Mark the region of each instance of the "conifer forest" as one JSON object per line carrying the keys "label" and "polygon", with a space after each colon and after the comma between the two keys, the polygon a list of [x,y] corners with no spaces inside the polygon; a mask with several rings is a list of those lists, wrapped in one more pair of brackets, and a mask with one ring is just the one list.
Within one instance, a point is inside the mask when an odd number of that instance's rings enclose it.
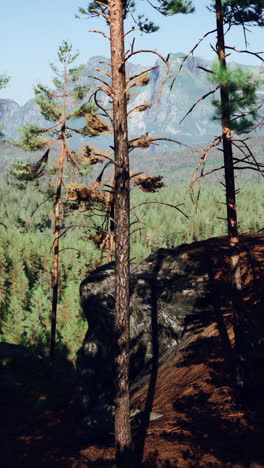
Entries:
{"label": "conifer forest", "polygon": [[[176,53],[180,18],[201,20],[196,0],[93,1],[75,6],[78,27],[87,29],[87,42],[105,41],[105,55],[92,57],[91,47],[84,65],[80,64],[79,45],[62,38],[59,46],[50,52],[49,74],[51,83],[34,83],[34,96],[23,106],[1,96],[14,79],[4,67],[0,72],[0,407],[2,416],[0,464],[4,467],[115,467],[119,468],[264,467],[263,433],[264,429],[263,378],[264,346],[264,97],[264,51],[254,49],[254,34],[264,27],[264,0],[207,0],[204,7],[214,27],[204,30],[187,53]],[[155,47],[141,46],[158,31],[163,34],[160,20],[175,22],[174,52],[165,55]],[[198,47],[206,43],[214,59],[202,59]],[[240,31],[241,43],[235,45],[232,32]],[[140,56],[146,56],[148,65],[139,65]],[[255,65],[242,65],[249,56]]]}

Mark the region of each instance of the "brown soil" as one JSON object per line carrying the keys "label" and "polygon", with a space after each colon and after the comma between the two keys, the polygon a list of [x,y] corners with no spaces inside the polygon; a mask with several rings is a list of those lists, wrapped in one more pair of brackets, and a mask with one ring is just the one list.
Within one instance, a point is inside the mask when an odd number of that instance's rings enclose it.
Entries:
{"label": "brown soil", "polygon": [[[145,411],[145,421],[133,429],[136,458],[133,466],[179,468],[196,467],[253,468],[264,467],[264,414],[262,365],[264,353],[261,346],[248,352],[249,382],[248,389],[241,394],[232,387],[232,356],[233,338],[232,311],[227,303],[219,307],[216,302],[207,306],[212,308],[211,319],[202,325],[198,322],[194,331],[177,350],[170,350],[166,362],[160,366],[158,373],[154,368],[150,379],[133,395],[132,406]],[[68,410],[68,403],[71,396],[71,385],[60,384],[57,378],[53,388],[54,409],[44,403],[51,395],[36,393],[34,405],[18,398],[7,395],[0,405],[1,419],[1,467],[90,467],[114,467],[114,451],[112,438],[100,444],[90,445],[74,437],[75,429],[74,415]],[[248,315],[248,327],[250,336],[264,336],[263,318],[264,237],[260,235],[243,236],[243,275]],[[223,259],[228,248],[224,239],[216,239],[194,244],[191,253],[194,257],[209,249],[216,266],[214,276],[217,280],[225,275]],[[150,411],[161,414],[160,418],[150,422],[148,418]]]}

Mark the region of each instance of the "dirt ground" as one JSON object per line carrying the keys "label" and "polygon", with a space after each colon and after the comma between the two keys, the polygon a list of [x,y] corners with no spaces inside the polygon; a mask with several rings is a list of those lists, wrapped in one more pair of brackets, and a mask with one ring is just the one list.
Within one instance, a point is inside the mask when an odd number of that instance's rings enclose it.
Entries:
{"label": "dirt ground", "polygon": [[[178,467],[182,468],[197,467],[251,468],[264,467],[264,449],[263,346],[249,352],[249,385],[242,393],[234,390],[232,369],[233,327],[232,311],[228,305],[219,307],[215,304],[211,304],[212,312],[206,323],[198,323],[194,331],[177,350],[171,350],[165,363],[153,371],[149,380],[133,395],[132,406],[144,411],[143,423],[133,428],[133,435],[135,455],[134,467]],[[76,421],[69,404],[74,386],[70,380],[66,383],[57,376],[48,390],[31,392],[29,387],[30,398],[19,392],[1,395],[0,410],[1,418],[0,437],[2,467],[46,467],[73,468],[114,467],[113,435],[99,444],[90,445],[83,439],[76,437]],[[257,328],[259,336],[264,336],[263,299],[259,292],[264,292],[264,236],[244,236],[243,265],[243,275],[247,308],[249,333],[254,334]],[[218,242],[215,248],[224,257],[225,245]],[[149,412],[160,414],[159,419],[149,422]],[[204,241],[199,248],[207,250],[208,246]],[[218,272],[218,277],[224,274],[222,267]],[[194,250],[193,255],[200,254]]]}

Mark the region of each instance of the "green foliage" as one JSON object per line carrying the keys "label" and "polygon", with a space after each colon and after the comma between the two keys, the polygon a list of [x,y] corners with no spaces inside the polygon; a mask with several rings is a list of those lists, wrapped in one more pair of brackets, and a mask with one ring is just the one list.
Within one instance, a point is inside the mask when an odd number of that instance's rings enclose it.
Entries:
{"label": "green foliage", "polygon": [[174,0],[168,0],[170,1],[164,0],[159,0],[160,8],[159,6],[159,11],[164,14],[168,14],[172,15],[181,13],[184,14],[188,14],[194,12],[195,9],[193,5],[192,6],[192,1]]}
{"label": "green foliage", "polygon": [[[77,118],[83,117],[87,114],[93,113],[97,110],[96,109],[95,105],[92,104],[88,102],[89,103],[84,103],[79,107],[71,112],[70,115],[70,119],[79,119]],[[90,128],[86,127],[87,129],[88,135],[90,135],[89,129]],[[79,99],[78,96],[77,99]],[[77,92],[78,94],[78,91]]]}
{"label": "green foliage", "polygon": [[8,83],[10,79],[10,77],[5,76],[7,75],[0,74],[0,89],[5,88]]}
{"label": "green foliage", "polygon": [[40,134],[44,131],[43,130],[42,128],[36,125],[29,124],[19,130],[22,132],[22,136],[19,142],[14,144],[21,147],[25,150],[28,151],[34,151],[42,149],[45,145],[46,143],[46,139]]}
{"label": "green foliage", "polygon": [[[35,101],[40,108],[41,114],[47,121],[52,122],[51,128],[41,128],[33,125],[29,125],[21,130],[23,134],[20,140],[17,144],[27,150],[36,150],[60,140],[62,131],[66,132],[67,138],[71,137],[73,133],[79,133],[79,129],[70,128],[71,121],[95,111],[95,107],[89,103],[82,103],[91,88],[82,85],[78,82],[84,69],[83,65],[75,67],[71,66],[80,53],[72,53],[72,45],[64,41],[59,48],[57,54],[59,65],[49,64],[55,76],[53,82],[57,89],[52,89],[40,83],[35,88]],[[84,130],[80,133],[84,135],[90,135],[89,130]],[[45,139],[40,136],[45,135]]]}
{"label": "green foliage", "polygon": [[[48,201],[38,209],[32,218],[31,214],[43,200],[42,190],[45,189],[45,181],[40,178],[38,191],[32,184],[26,185],[22,196],[18,189],[2,180],[0,186],[0,219],[4,219],[6,227],[0,226],[0,284],[1,288],[0,317],[1,321],[0,340],[26,345],[44,355],[48,353],[51,289],[52,259],[50,254],[53,238],[52,200]],[[189,216],[188,220],[175,209],[159,204],[144,204],[136,209],[137,218],[132,217],[132,222],[138,219],[142,223],[133,225],[131,256],[135,261],[140,261],[153,251],[162,247],[171,247],[214,236],[226,234],[226,222],[218,218],[225,217],[224,198],[224,192],[214,186],[204,186],[198,211],[191,201],[185,185],[179,184],[162,189],[159,193],[149,194],[143,193],[137,189],[132,191],[131,207],[147,201],[159,201],[175,205],[184,204],[180,208]],[[101,254],[89,239],[91,232],[88,228],[69,229],[61,239],[61,255],[60,296],[58,311],[58,349],[67,349],[69,358],[74,361],[76,351],[80,347],[87,329],[87,323],[82,316],[79,300],[79,286]],[[243,191],[238,196],[238,206],[241,232],[255,232],[264,228],[264,200],[263,185],[259,184],[243,185]],[[63,221],[65,227],[71,224],[83,224],[76,213],[70,221],[68,216]],[[99,221],[95,219],[90,223],[93,227]],[[141,226],[141,231],[136,230]]]}
{"label": "green foliage", "polygon": [[[223,0],[222,2],[223,6],[224,22],[230,25],[237,25],[248,24],[262,26],[264,25],[264,14],[263,16],[264,8],[264,0],[257,0],[253,1],[249,0]],[[215,5],[217,2],[213,1],[209,9],[216,11]]]}
{"label": "green foliage", "polygon": [[34,181],[40,177],[44,175],[44,173],[48,159],[49,150],[48,149],[45,153],[37,163],[33,164],[28,164],[19,162],[15,162],[15,163],[11,165],[10,174],[10,176],[17,180],[26,181]]}
{"label": "green foliage", "polygon": [[35,101],[41,109],[41,113],[45,119],[49,121],[56,122],[60,120],[61,114],[61,108],[59,104],[52,96],[53,95],[47,95],[46,91],[44,91],[42,85],[38,85],[35,89],[36,96]]}
{"label": "green foliage", "polygon": [[228,67],[226,68],[218,62],[213,62],[212,67],[212,73],[209,77],[210,81],[226,89],[229,95],[229,101],[223,105],[219,99],[213,99],[212,103],[216,109],[216,112],[212,120],[221,120],[222,115],[230,115],[230,128],[238,133],[245,133],[251,131],[254,126],[254,121],[256,120],[258,113],[257,91],[260,84],[260,80],[256,80],[250,73],[240,68],[232,69]]}
{"label": "green foliage", "polygon": [[[44,354],[48,354],[48,347],[50,330],[51,277],[53,268],[52,258],[50,254],[53,238],[52,199],[38,209],[32,219],[31,214],[43,200],[42,190],[45,186],[45,181],[40,181],[40,190],[36,190],[34,186],[30,184],[26,185],[21,198],[21,193],[16,187],[1,180],[0,195],[1,200],[0,211],[0,217],[5,219],[5,227],[0,227],[0,286],[1,290],[0,313],[1,324],[0,335],[0,340],[15,343],[26,345]],[[66,346],[72,360],[82,341],[88,325],[81,315],[79,296],[79,285],[81,281],[92,267],[99,255],[93,244],[86,237],[82,238],[86,233],[82,228],[74,230],[69,230],[66,235],[61,238],[61,276],[60,299],[58,311],[58,339],[60,348]],[[64,222],[65,228],[69,223],[81,224],[77,215],[69,222],[67,216]]]}
{"label": "green foliage", "polygon": [[73,63],[77,58],[79,56],[79,52],[77,51],[78,52],[72,54],[72,44],[68,43],[67,41],[63,41],[61,46],[59,47],[57,55],[60,63],[68,65]]}
{"label": "green foliage", "polygon": [[[157,0],[157,3],[150,3],[151,6],[157,11],[164,15],[172,15],[180,13],[185,14],[191,13],[195,10],[192,4],[192,1],[182,0]],[[138,2],[135,0],[124,0],[123,2],[124,18],[126,18],[130,12],[133,21],[140,30],[146,33],[152,33],[158,30],[159,26],[154,24],[151,20],[143,14],[139,14],[135,17],[138,7]],[[92,0],[89,4],[87,8],[79,8],[79,13],[82,15],[94,16],[98,16],[98,11],[100,11],[107,14],[107,9],[104,5],[96,3],[96,0]],[[105,3],[107,6],[107,1]]]}

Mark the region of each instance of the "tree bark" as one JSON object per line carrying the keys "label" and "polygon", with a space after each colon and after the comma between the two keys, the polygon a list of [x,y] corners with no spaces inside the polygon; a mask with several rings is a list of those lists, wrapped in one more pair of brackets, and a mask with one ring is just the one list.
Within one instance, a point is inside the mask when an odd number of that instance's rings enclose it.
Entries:
{"label": "tree bark", "polygon": [[[223,145],[226,198],[228,232],[230,251],[231,277],[232,283],[232,300],[234,323],[234,327],[237,362],[236,369],[236,382],[240,387],[243,385],[242,368],[243,353],[242,338],[243,331],[242,326],[244,303],[243,299],[242,286],[240,262],[240,250],[238,228],[236,198],[235,181],[233,157],[230,122],[229,97],[229,91],[225,86],[221,86],[220,91],[222,114],[222,133]],[[222,67],[226,70],[226,63],[225,44],[223,15],[222,0],[215,0],[216,13],[217,33],[217,52],[219,61]]]}
{"label": "tree bark", "polygon": [[114,127],[115,175],[114,213],[115,221],[115,383],[116,387],[115,410],[115,432],[116,454],[116,467],[125,468],[131,464],[130,458],[131,452],[130,404],[129,381],[129,288],[130,238],[130,186],[127,117],[126,82],[124,46],[124,17],[123,4],[121,0],[110,0],[109,4],[111,49],[112,83],[113,115]]}
{"label": "tree bark", "polygon": [[52,363],[55,359],[56,337],[57,309],[58,305],[59,285],[59,250],[60,228],[60,217],[61,195],[62,186],[63,170],[63,165],[65,157],[65,131],[62,131],[62,137],[61,150],[60,157],[58,163],[58,168],[57,183],[54,213],[55,228],[54,231],[53,267],[52,280],[52,302],[51,325],[50,352],[50,359]]}

